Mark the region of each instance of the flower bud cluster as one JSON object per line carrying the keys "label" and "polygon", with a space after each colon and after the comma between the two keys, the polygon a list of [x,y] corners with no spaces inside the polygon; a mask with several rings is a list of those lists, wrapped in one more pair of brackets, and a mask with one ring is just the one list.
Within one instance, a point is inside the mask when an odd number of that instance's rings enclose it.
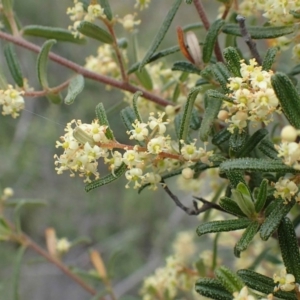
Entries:
{"label": "flower bud cluster", "polygon": [[279,102],[271,85],[271,77],[273,73],[272,71],[264,71],[261,66],[258,66],[255,59],[251,59],[248,66],[242,59],[240,71],[242,77],[235,77],[229,78],[228,86],[232,92],[228,95],[234,99],[233,103],[226,102],[223,107],[225,111],[221,110],[218,116],[230,124],[228,129],[232,134],[236,128],[241,132],[246,127],[248,122],[263,122],[264,124],[268,124],[273,120],[272,117],[273,112],[281,113],[279,107],[278,109]]}
{"label": "flower bud cluster", "polygon": [[74,22],[72,26],[71,24],[68,28],[76,37],[81,37],[81,34],[77,31],[77,27],[78,27],[81,21],[86,20],[84,21],[94,22],[95,19],[99,17],[102,18],[106,18],[105,14],[104,13],[104,9],[98,4],[90,4],[87,8],[87,10],[84,9],[84,7],[83,3],[77,0],[74,0],[74,6],[72,7],[67,8],[67,10],[66,14],[70,16],[70,20]]}
{"label": "flower bud cluster", "polygon": [[144,8],[148,8],[149,5],[151,1],[152,0],[136,0],[136,2],[134,6],[135,8],[139,8],[141,10],[146,9]]}
{"label": "flower bud cluster", "polygon": [[[64,151],[63,155],[54,155],[57,174],[61,174],[66,170],[70,171],[73,178],[78,171],[80,177],[85,177],[85,182],[89,182],[100,177],[98,170],[98,162],[99,158],[103,158],[104,163],[108,165],[109,170],[114,174],[115,170],[123,164],[128,168],[125,174],[127,180],[126,189],[132,184],[135,189],[147,183],[154,191],[161,180],[161,175],[167,171],[178,169],[182,164],[189,165],[198,161],[209,163],[209,158],[213,153],[195,145],[195,141],[190,144],[182,142],[181,150],[175,150],[174,144],[169,135],[166,135],[168,120],[164,119],[165,113],[159,113],[155,115],[151,113],[146,124],[137,120],[132,125],[133,129],[126,131],[130,139],[137,141],[140,145],[131,146],[120,144],[116,141],[108,140],[105,134],[107,127],[99,125],[98,121],[93,121],[92,124],[83,124],[78,120],[74,120],[67,124],[65,135],[61,137],[61,141],[56,141],[56,148],[62,147]],[[122,149],[123,153],[116,150],[113,151],[114,148]]]}
{"label": "flower bud cluster", "polygon": [[282,157],[284,163],[294,168],[295,169],[300,170],[300,144],[296,142],[287,142],[284,139],[280,145],[275,145],[275,147],[278,152],[278,157]]}
{"label": "flower bud cluster", "polygon": [[5,90],[0,90],[0,105],[2,105],[2,115],[10,115],[14,118],[18,117],[19,116],[19,112],[24,109],[25,104],[24,99],[22,96],[24,92],[14,89],[13,86],[9,85],[8,84],[8,88]]}

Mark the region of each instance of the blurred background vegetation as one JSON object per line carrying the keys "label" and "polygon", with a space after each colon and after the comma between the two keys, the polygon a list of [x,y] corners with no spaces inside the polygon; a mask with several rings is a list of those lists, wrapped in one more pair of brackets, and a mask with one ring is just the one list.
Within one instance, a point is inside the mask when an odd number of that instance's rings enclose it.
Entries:
{"label": "blurred background vegetation", "polygon": [[[117,90],[108,91],[104,85],[87,80],[85,89],[80,95],[74,105],[51,106],[45,98],[26,99],[26,108],[18,119],[0,116],[0,183],[1,187],[13,187],[16,198],[44,199],[47,203],[47,207],[24,208],[22,215],[22,225],[25,232],[45,248],[44,230],[49,227],[54,227],[59,237],[65,237],[72,241],[79,237],[89,237],[92,242],[76,247],[63,258],[66,263],[88,270],[92,267],[87,256],[89,247],[99,250],[106,262],[117,253],[113,281],[116,293],[124,299],[139,299],[139,290],[143,278],[164,262],[164,258],[171,250],[172,241],[177,232],[186,229],[195,230],[198,221],[196,217],[189,217],[177,208],[161,189],[155,192],[146,190],[140,195],[134,190],[124,188],[126,180],[121,180],[86,194],[81,178],[70,178],[68,173],[58,176],[54,169],[55,141],[62,135],[66,123],[75,118],[88,122],[95,118],[94,109],[99,102],[104,102],[111,124],[119,142],[127,142],[118,111],[127,104],[122,103],[122,94]],[[21,272],[21,300],[52,300],[63,299],[82,300],[91,298],[88,294],[53,266],[36,258],[34,253],[27,251]],[[67,8],[74,5],[71,0],[46,0],[42,1],[30,0],[15,0],[15,11],[22,25],[36,24],[66,28],[72,23],[65,13]],[[149,9],[141,12],[138,17],[142,19],[138,37],[142,52],[146,50],[160,25],[173,0],[158,1],[153,0]],[[0,243],[0,299],[12,300],[12,289],[11,282],[16,246]],[[85,57],[96,53],[97,43],[90,41],[85,46],[78,46],[60,42],[52,48],[54,52],[84,65]],[[173,25],[161,47],[176,45],[175,26],[198,22],[198,17],[192,5],[182,5]],[[36,54],[16,47],[24,73],[29,80],[30,85],[39,90],[35,68]],[[71,75],[70,71],[50,61],[49,66],[49,79],[53,85],[58,85]],[[134,0],[110,0],[113,10],[119,17],[133,11]],[[216,9],[208,2],[204,2],[210,14],[215,18],[217,13]],[[9,74],[2,52],[0,58],[1,68],[5,74]],[[187,200],[186,204],[191,205],[192,195],[176,194]],[[29,39],[39,45],[43,43],[43,39]],[[119,24],[120,38],[124,33]],[[4,46],[4,41],[0,41],[0,48]],[[197,31],[201,40],[202,31]],[[120,103],[117,109],[110,109]],[[184,59],[179,54],[176,58]],[[106,174],[104,169],[101,174]]]}

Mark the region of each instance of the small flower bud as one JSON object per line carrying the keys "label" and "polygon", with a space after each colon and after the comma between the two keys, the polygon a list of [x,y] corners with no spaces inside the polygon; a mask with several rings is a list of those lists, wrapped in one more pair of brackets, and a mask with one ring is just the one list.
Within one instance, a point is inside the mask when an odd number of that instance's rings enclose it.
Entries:
{"label": "small flower bud", "polygon": [[71,248],[71,244],[66,238],[62,238],[58,240],[56,244],[56,249],[58,253],[63,254],[67,253],[70,249]]}
{"label": "small flower bud", "polygon": [[3,192],[4,197],[7,198],[12,197],[14,194],[14,192],[12,188],[8,187],[4,189]]}
{"label": "small flower bud", "polygon": [[170,116],[174,115],[176,110],[175,106],[172,105],[168,105],[165,107],[165,111],[168,116]]}
{"label": "small flower bud", "polygon": [[284,140],[288,142],[294,142],[296,139],[298,135],[297,131],[293,126],[289,125],[288,125],[284,127],[281,132],[281,136],[282,140]]}
{"label": "small flower bud", "polygon": [[188,50],[191,57],[193,58],[195,65],[200,66],[202,62],[202,58],[201,51],[198,40],[194,32],[190,31],[189,30],[186,34],[186,42],[188,46]]}
{"label": "small flower bud", "polygon": [[228,117],[229,114],[228,113],[226,110],[220,110],[218,114],[218,119],[222,121],[225,121]]}
{"label": "small flower bud", "polygon": [[190,168],[184,168],[182,171],[182,176],[186,179],[192,179],[194,175],[194,170],[193,170]]}

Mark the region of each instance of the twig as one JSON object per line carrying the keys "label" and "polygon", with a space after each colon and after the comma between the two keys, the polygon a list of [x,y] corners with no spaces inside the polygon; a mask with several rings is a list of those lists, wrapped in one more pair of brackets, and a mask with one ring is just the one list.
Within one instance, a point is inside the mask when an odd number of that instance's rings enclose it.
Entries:
{"label": "twig", "polygon": [[214,203],[212,203],[202,198],[199,198],[195,197],[195,198],[203,203],[203,206],[200,208],[199,209],[196,201],[193,201],[194,208],[189,208],[182,204],[181,202],[176,195],[173,194],[163,180],[162,179],[163,188],[166,192],[179,208],[180,208],[189,215],[198,215],[201,213],[213,208],[218,210],[220,211],[227,212],[218,205]]}
{"label": "twig", "polygon": [[[166,100],[159,96],[125,82],[121,81],[90,71],[83,67],[73,62],[51,52],[49,55],[49,58],[54,61],[63,66],[68,68],[85,77],[114,87],[123,90],[133,93],[140,91],[143,93],[143,97],[162,106],[173,105],[175,104],[170,101]],[[40,47],[23,39],[24,38],[15,37],[9,34],[0,31],[0,39],[4,39],[29,50],[34,52],[39,53],[41,49]]]}
{"label": "twig", "polygon": [[[201,2],[201,0],[194,0],[193,2],[201,20],[206,30],[208,30],[210,27],[210,23],[208,19],[205,11],[203,6]],[[219,62],[224,62],[223,56],[222,53],[218,40],[217,40],[214,47],[214,50],[216,57]]]}
{"label": "twig", "polygon": [[242,36],[243,37],[245,42],[248,46],[252,55],[256,60],[259,65],[262,65],[262,60],[256,47],[256,43],[252,40],[251,36],[248,31],[245,24],[245,17],[238,15],[236,18],[236,19],[239,24]]}

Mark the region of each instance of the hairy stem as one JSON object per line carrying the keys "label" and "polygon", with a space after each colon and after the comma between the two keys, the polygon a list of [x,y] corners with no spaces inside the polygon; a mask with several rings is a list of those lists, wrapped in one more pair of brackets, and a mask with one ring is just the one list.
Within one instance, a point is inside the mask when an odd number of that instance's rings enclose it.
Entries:
{"label": "hairy stem", "polygon": [[[174,105],[174,103],[163,98],[155,94],[149,92],[138,87],[132,85],[126,82],[119,81],[115,79],[90,71],[83,67],[73,62],[51,52],[49,55],[50,59],[65,67],[74,71],[79,74],[83,75],[86,78],[112,86],[119,89],[127,91],[133,93],[140,91],[143,93],[143,97],[161,106]],[[9,34],[0,31],[0,39],[3,39],[34,52],[39,53],[41,48],[38,46],[23,39],[24,38],[15,37]]]}

